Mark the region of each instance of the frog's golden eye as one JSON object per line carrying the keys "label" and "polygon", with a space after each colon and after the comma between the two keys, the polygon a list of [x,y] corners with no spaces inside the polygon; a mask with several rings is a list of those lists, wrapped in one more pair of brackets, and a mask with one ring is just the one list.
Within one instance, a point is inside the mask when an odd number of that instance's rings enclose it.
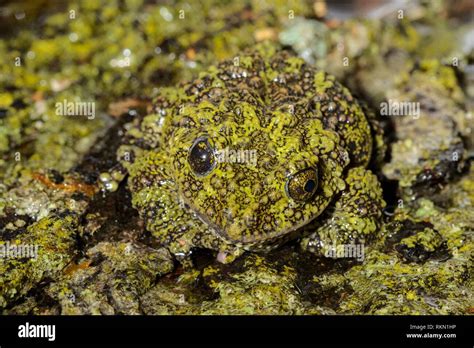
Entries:
{"label": "frog's golden eye", "polygon": [[296,173],[289,178],[286,184],[286,191],[289,197],[295,200],[300,201],[306,201],[312,198],[317,189],[318,185],[318,173],[316,168],[307,168]]}
{"label": "frog's golden eye", "polygon": [[188,157],[188,161],[191,167],[195,174],[199,176],[203,176],[209,173],[215,167],[216,161],[213,150],[209,143],[208,139],[204,137],[199,137],[194,143],[190,149]]}

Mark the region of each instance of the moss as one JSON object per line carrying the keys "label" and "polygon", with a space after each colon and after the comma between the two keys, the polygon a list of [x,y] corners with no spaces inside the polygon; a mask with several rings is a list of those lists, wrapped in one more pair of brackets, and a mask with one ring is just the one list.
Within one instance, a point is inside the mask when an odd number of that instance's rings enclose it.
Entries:
{"label": "moss", "polygon": [[[445,189],[438,198],[445,203],[463,196],[464,207],[455,205],[445,209],[426,199],[419,199],[410,207],[400,208],[395,216],[395,221],[404,219],[408,216],[415,216],[425,223],[430,223],[433,227],[401,240],[406,246],[422,245],[427,251],[432,251],[439,247],[442,241],[446,241],[447,252],[440,255],[432,254],[425,263],[420,263],[401,261],[397,252],[384,253],[376,249],[371,250],[368,254],[364,265],[354,267],[346,275],[347,281],[355,291],[341,303],[341,310],[352,313],[385,314],[466,314],[474,294],[471,280],[473,244],[469,231],[474,227],[472,212],[473,197],[472,190],[465,189],[471,187],[474,179],[474,172],[471,168],[470,174],[457,183]],[[384,235],[388,236],[394,231],[390,230]]]}
{"label": "moss", "polygon": [[44,279],[55,279],[72,259],[74,257],[75,243],[75,230],[77,226],[77,217],[72,216],[68,216],[63,218],[55,217],[44,218],[32,225],[28,226],[26,231],[16,236],[14,240],[6,241],[2,241],[2,246],[8,243],[36,248],[37,252],[35,258],[0,258],[0,308],[5,308],[8,304],[24,295]]}
{"label": "moss", "polygon": [[[56,14],[47,14],[36,32],[15,22],[15,34],[0,41],[0,205],[1,243],[39,245],[37,259],[0,259],[0,306],[4,313],[35,314],[224,314],[465,314],[472,309],[473,290],[472,277],[474,177],[473,170],[461,169],[465,157],[460,157],[459,168],[450,161],[453,152],[463,150],[472,136],[472,123],[463,107],[466,101],[456,76],[464,73],[443,64],[460,55],[460,31],[444,25],[442,1],[431,7],[419,7],[423,16],[412,21],[409,16],[401,22],[348,20],[330,29],[323,22],[302,19],[312,17],[312,1],[274,3],[258,1],[223,3],[207,0],[196,6],[180,0],[173,7],[166,2],[155,5],[139,0],[111,1],[105,6],[93,0],[70,2]],[[175,85],[191,78],[220,59],[238,57],[245,47],[254,46],[258,29],[273,29],[281,42],[264,41],[256,50],[274,52],[283,42],[321,68],[341,78],[375,105],[395,95],[402,99],[415,100],[419,92],[432,101],[429,106],[438,108],[441,123],[433,123],[433,118],[421,116],[415,127],[396,120],[398,141],[392,145],[393,161],[383,169],[385,174],[399,183],[403,204],[380,230],[374,245],[366,250],[364,263],[345,265],[342,259],[321,270],[317,266],[328,262],[323,260],[300,264],[301,252],[285,253],[284,263],[274,261],[275,254],[247,255],[226,266],[214,263],[201,269],[175,270],[169,251],[127,241],[109,241],[87,246],[80,258],[75,235],[85,228],[77,217],[87,208],[88,202],[72,199],[73,193],[39,182],[37,174],[45,176],[49,169],[56,169],[68,179],[82,180],[69,173],[115,120],[107,116],[108,104],[126,97],[149,100],[163,93],[171,100],[179,99]],[[93,121],[55,116],[54,103],[66,99],[96,102],[97,117]],[[130,65],[120,67],[126,47],[131,51]],[[424,179],[439,171],[445,180],[440,183]],[[430,30],[422,35],[416,29],[421,22]],[[405,235],[399,231],[410,228],[404,221],[410,221],[416,226]],[[288,71],[297,71],[299,62],[289,63]],[[185,10],[186,20],[178,20],[179,9]],[[276,71],[268,71],[267,79],[278,77]],[[386,245],[392,234],[397,234],[395,243]],[[76,10],[76,19],[68,18],[69,10]],[[425,139],[441,139],[435,147]],[[20,56],[22,65],[16,68],[13,63]],[[164,25],[165,17],[170,15],[174,20]],[[350,58],[348,67],[341,63],[345,57]],[[315,82],[323,90],[327,87],[319,80]],[[252,62],[242,59],[241,65],[246,66]],[[24,215],[20,223],[16,223],[18,214]],[[298,18],[290,19],[290,10]]]}
{"label": "moss", "polygon": [[58,302],[61,314],[141,314],[139,298],[150,289],[158,277],[170,272],[174,267],[169,253],[164,249],[154,249],[138,244],[122,242],[114,243],[105,242],[98,244],[89,250],[86,257],[69,266],[46,291],[50,297]]}
{"label": "moss", "polygon": [[297,289],[294,284],[295,278],[295,270],[286,268],[279,272],[275,270],[261,257],[254,255],[246,260],[243,266],[246,271],[236,274],[232,274],[228,280],[218,281],[212,278],[208,278],[209,285],[219,296],[218,301],[207,301],[202,304],[201,314],[301,314],[303,311],[303,307],[299,299]]}

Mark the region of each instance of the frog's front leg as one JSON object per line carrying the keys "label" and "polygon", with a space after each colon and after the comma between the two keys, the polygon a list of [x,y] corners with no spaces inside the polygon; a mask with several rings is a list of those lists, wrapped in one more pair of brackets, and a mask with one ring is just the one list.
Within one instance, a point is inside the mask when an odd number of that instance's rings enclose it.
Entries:
{"label": "frog's front leg", "polygon": [[191,253],[193,248],[205,248],[219,251],[218,260],[222,262],[229,262],[239,255],[240,251],[227,244],[202,221],[192,211],[180,198],[177,185],[173,180],[170,171],[169,159],[162,152],[144,151],[133,164],[129,165],[127,169],[130,174],[128,182],[132,193],[132,204],[139,212],[145,223],[146,228],[158,241],[169,249],[183,266],[192,266]]}
{"label": "frog's front leg", "polygon": [[303,239],[301,244],[304,249],[315,253],[321,256],[332,257],[360,257],[360,255],[356,255],[357,247],[362,247],[373,239],[379,228],[382,210],[385,206],[380,185],[375,175],[368,170],[362,167],[357,167],[349,170],[346,181],[346,188],[322,221],[316,225],[316,230],[307,237]]}

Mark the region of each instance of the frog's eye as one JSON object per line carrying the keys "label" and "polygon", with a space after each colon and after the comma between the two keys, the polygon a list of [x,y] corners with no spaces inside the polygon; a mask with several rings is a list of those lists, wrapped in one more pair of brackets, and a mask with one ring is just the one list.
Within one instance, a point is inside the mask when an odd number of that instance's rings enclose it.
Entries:
{"label": "frog's eye", "polygon": [[295,200],[300,201],[305,201],[309,200],[313,196],[317,189],[318,185],[318,174],[316,168],[308,168],[298,172],[290,177],[287,182],[286,187],[286,191],[289,197]]}
{"label": "frog's eye", "polygon": [[216,161],[213,150],[208,141],[207,138],[199,137],[194,143],[190,149],[188,159],[190,165],[195,174],[199,176],[203,176],[209,173],[214,168]]}

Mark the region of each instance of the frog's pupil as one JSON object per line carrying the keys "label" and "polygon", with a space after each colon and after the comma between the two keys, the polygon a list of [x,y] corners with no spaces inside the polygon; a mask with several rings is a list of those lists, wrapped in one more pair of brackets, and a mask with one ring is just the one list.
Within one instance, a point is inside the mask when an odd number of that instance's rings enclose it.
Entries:
{"label": "frog's pupil", "polygon": [[311,193],[314,189],[316,185],[315,181],[313,180],[308,180],[305,185],[304,188],[305,191],[309,193]]}

